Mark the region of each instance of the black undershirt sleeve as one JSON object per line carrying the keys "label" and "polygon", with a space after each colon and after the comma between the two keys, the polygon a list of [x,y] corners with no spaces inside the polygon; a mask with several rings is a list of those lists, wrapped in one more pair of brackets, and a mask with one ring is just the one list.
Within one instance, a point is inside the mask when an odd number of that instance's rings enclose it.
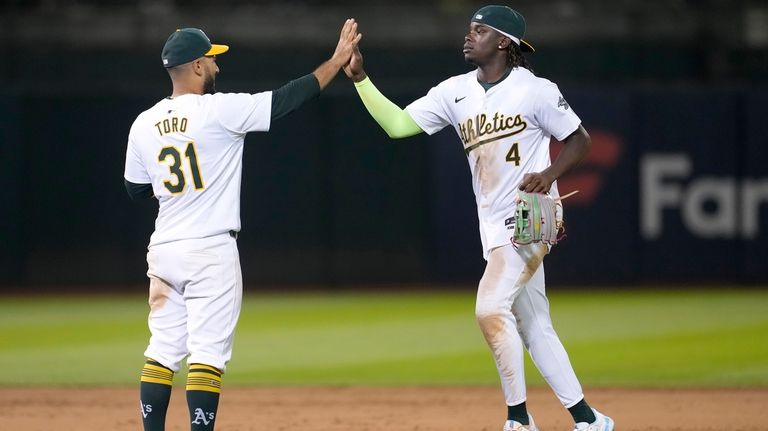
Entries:
{"label": "black undershirt sleeve", "polygon": [[314,75],[311,73],[291,81],[272,92],[272,102],[271,119],[276,120],[294,111],[307,101],[319,95],[321,91],[319,83]]}
{"label": "black undershirt sleeve", "polygon": [[153,189],[151,184],[140,184],[134,183],[124,180],[124,184],[127,192],[131,199],[135,200],[151,198],[154,196]]}

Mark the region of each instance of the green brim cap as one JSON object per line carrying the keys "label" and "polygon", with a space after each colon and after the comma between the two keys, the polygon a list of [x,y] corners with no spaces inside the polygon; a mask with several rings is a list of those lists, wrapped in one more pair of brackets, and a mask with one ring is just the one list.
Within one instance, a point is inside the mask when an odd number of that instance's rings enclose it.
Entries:
{"label": "green brim cap", "polygon": [[220,45],[212,44],[207,36],[202,30],[195,28],[183,28],[177,30],[169,36],[162,50],[161,57],[164,67],[169,68],[190,62],[204,56],[209,56],[222,54],[230,48],[226,45]]}
{"label": "green brim cap", "polygon": [[488,26],[510,38],[519,45],[522,51],[527,52],[534,52],[535,50],[532,45],[523,39],[526,29],[526,23],[524,17],[518,12],[506,6],[498,5],[489,5],[481,8],[473,15],[471,22],[476,22]]}

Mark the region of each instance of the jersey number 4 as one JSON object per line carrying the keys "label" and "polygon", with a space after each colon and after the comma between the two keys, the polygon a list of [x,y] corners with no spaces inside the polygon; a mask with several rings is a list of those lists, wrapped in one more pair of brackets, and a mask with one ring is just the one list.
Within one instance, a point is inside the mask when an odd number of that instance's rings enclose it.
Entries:
{"label": "jersey number 4", "polygon": [[512,144],[512,146],[506,156],[506,160],[507,162],[511,162],[515,164],[515,166],[519,166],[520,164],[520,158],[518,146],[518,142]]}
{"label": "jersey number 4", "polygon": [[[183,159],[178,149],[172,146],[162,148],[158,156],[159,163],[169,163],[170,174],[176,178],[164,181],[164,185],[171,193],[176,194],[183,192],[186,185],[186,180],[182,166]],[[196,153],[194,142],[188,142],[184,154],[189,161],[189,165],[192,175],[193,184],[196,190],[200,190],[204,188]],[[169,157],[173,160],[168,162]]]}

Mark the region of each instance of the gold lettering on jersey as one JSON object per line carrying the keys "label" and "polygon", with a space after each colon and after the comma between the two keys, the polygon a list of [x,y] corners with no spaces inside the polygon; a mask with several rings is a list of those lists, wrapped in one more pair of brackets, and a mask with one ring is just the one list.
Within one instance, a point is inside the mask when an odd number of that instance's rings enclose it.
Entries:
{"label": "gold lettering on jersey", "polygon": [[161,136],[170,133],[186,132],[188,122],[187,118],[181,117],[171,117],[158,122],[154,126],[157,128],[158,132]]}
{"label": "gold lettering on jersey", "polygon": [[[520,114],[513,116],[506,116],[503,114],[495,113],[490,122],[486,114],[479,114],[473,118],[469,118],[463,123],[458,124],[460,137],[465,147],[465,154],[467,155],[476,148],[482,145],[514,135],[521,132],[526,129],[527,125]],[[506,132],[499,134],[496,132]]]}

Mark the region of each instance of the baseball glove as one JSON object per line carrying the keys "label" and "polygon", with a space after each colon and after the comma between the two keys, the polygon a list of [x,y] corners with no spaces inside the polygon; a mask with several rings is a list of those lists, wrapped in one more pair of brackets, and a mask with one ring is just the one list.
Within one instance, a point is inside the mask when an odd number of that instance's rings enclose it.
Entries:
{"label": "baseball glove", "polygon": [[560,234],[564,229],[564,224],[559,216],[563,213],[557,208],[562,198],[553,198],[548,194],[519,192],[516,206],[514,232],[511,239],[514,245],[524,245],[539,242],[552,245],[556,244],[560,239]]}

